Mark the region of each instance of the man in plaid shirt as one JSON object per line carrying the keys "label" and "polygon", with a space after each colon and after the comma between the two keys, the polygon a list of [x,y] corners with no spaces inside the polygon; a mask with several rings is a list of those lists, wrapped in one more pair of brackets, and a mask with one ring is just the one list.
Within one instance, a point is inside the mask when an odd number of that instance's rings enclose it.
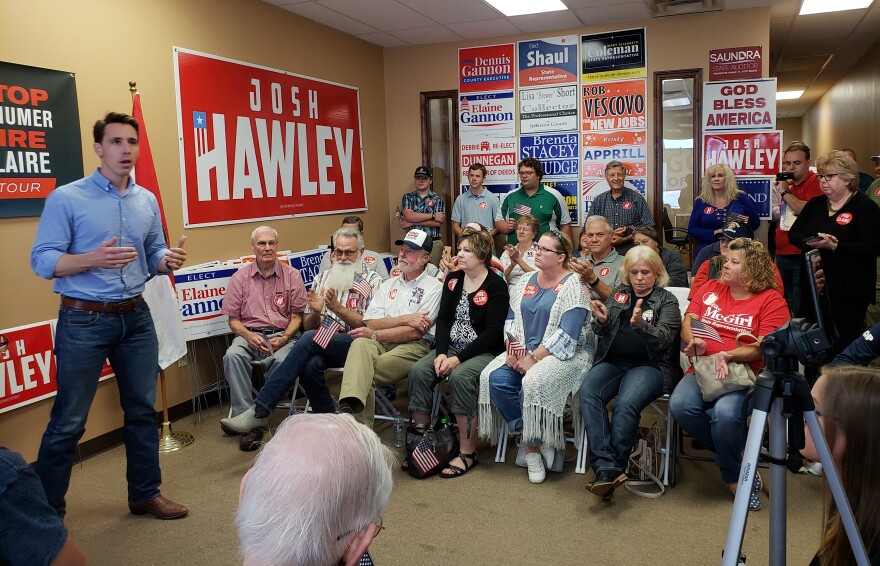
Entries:
{"label": "man in plaid shirt", "polygon": [[[333,235],[334,254],[332,267],[323,273],[313,285],[304,314],[304,326],[307,330],[265,384],[249,409],[236,417],[220,420],[223,425],[237,432],[245,433],[264,425],[271,412],[298,378],[309,400],[314,413],[333,413],[336,407],[324,380],[324,370],[328,367],[340,367],[344,364],[353,339],[347,331],[364,325],[363,316],[382,281],[381,277],[361,261],[364,250],[363,238],[357,228],[341,227]],[[314,337],[325,317],[331,317],[339,323],[340,331],[333,335],[325,348],[315,342]]]}
{"label": "man in plaid shirt", "polygon": [[426,166],[420,166],[415,169],[414,180],[416,190],[403,195],[399,220],[401,226],[407,233],[412,227],[425,232],[433,238],[433,248],[431,254],[431,264],[438,265],[441,256],[443,245],[441,232],[440,228],[445,220],[445,202],[442,196],[432,191],[432,182],[433,173],[431,168]]}
{"label": "man in plaid shirt", "polygon": [[633,246],[633,237],[635,226],[654,226],[655,223],[645,200],[640,193],[624,185],[626,174],[626,168],[620,161],[612,160],[606,165],[605,176],[610,188],[607,192],[601,194],[594,199],[590,208],[590,215],[602,216],[610,222],[613,228],[612,243],[618,253],[622,256]]}

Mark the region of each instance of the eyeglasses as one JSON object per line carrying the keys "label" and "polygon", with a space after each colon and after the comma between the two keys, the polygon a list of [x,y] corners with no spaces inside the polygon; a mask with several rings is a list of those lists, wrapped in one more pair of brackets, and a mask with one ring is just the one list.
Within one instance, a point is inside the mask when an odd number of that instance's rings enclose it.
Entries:
{"label": "eyeglasses", "polygon": [[559,251],[545,247],[541,246],[535,246],[536,252],[544,253],[548,253],[563,254],[566,252]]}
{"label": "eyeglasses", "polygon": [[832,173],[828,174],[817,174],[816,177],[821,181],[826,181],[826,182],[831,180],[835,177],[839,175],[838,173]]}
{"label": "eyeglasses", "polygon": [[518,173],[520,177],[528,177],[532,175],[534,175],[537,173],[534,171],[521,171]]}
{"label": "eyeglasses", "polygon": [[278,244],[277,240],[272,240],[270,241],[258,241],[254,244],[258,247],[274,247]]}
{"label": "eyeglasses", "polygon": [[353,258],[357,256],[359,250],[342,250],[337,248],[332,251],[336,257],[344,257]]}
{"label": "eyeglasses", "polygon": [[[383,523],[383,519],[380,514],[378,521],[374,521],[378,528],[377,527],[376,531],[373,536],[374,540],[384,528]],[[336,541],[340,541],[354,533],[360,529],[352,529],[336,537]]]}

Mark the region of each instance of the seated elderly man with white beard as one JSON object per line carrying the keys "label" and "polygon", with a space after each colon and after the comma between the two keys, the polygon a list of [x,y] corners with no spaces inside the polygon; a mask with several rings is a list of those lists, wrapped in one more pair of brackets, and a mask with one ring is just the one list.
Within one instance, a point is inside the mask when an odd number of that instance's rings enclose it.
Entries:
{"label": "seated elderly man with white beard", "polygon": [[333,234],[334,249],[331,268],[320,275],[309,294],[304,316],[304,326],[307,330],[261,389],[255,400],[255,404],[238,416],[220,420],[223,425],[237,432],[245,433],[266,424],[268,416],[299,377],[314,413],[333,413],[336,406],[324,380],[324,370],[328,367],[338,367],[344,364],[353,339],[348,332],[365,325],[363,316],[382,281],[381,277],[362,262],[364,243],[359,230],[344,226]]}

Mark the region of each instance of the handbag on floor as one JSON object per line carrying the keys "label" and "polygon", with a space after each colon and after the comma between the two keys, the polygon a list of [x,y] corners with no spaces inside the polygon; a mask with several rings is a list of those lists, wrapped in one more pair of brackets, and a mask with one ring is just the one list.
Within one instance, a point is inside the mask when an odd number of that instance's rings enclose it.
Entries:
{"label": "handbag on floor", "polygon": [[[717,381],[716,376],[716,354],[706,356],[694,356],[690,358],[697,382],[701,390],[704,401],[711,402],[726,393],[752,387],[756,382],[756,376],[748,363],[740,362],[728,362],[728,376],[722,381]],[[740,347],[740,337],[750,337],[757,343],[757,339],[752,334],[743,332],[736,335],[736,346]]]}
{"label": "handbag on floor", "polygon": [[449,423],[445,418],[426,428],[422,426],[412,425],[407,428],[406,442],[407,458],[407,471],[413,477],[419,479],[425,479],[438,473],[448,465],[459,453],[459,443],[457,426]]}
{"label": "handbag on floor", "polygon": [[[638,479],[628,480],[624,485],[626,491],[634,495],[647,498],[658,498],[665,493],[665,487],[660,477],[663,471],[663,457],[662,453],[663,441],[659,427],[656,423],[649,427],[639,427],[636,442],[630,455],[628,477],[638,476]],[[640,489],[649,486],[657,486],[660,491],[647,491]]]}

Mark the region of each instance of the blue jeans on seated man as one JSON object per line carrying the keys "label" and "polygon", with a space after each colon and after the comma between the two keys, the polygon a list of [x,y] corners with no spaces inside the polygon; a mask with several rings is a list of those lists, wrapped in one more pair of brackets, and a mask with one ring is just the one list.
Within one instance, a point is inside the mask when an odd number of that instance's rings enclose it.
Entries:
{"label": "blue jeans on seated man", "polygon": [[294,384],[298,376],[314,413],[333,413],[337,409],[325,381],[324,372],[327,367],[340,367],[344,365],[352,339],[346,332],[335,333],[325,349],[320,347],[313,339],[316,330],[305,331],[281,364],[276,368],[257,396],[255,401],[257,418],[268,416]]}
{"label": "blue jeans on seated man", "polygon": [[490,400],[507,423],[509,432],[513,433],[521,430],[523,426],[522,411],[522,383],[524,375],[505,364],[491,372],[489,376],[489,388]]}
{"label": "blue jeans on seated man", "polygon": [[[593,366],[584,376],[579,394],[582,414],[587,437],[589,460],[594,471],[609,470],[620,473],[626,470],[630,453],[636,440],[642,410],[662,395],[664,379],[661,370],[652,366],[603,361]],[[616,397],[609,423],[607,404]]]}
{"label": "blue jeans on seated man", "polygon": [[706,403],[693,373],[688,373],[678,384],[670,397],[669,409],[673,417],[683,429],[702,445],[716,454],[716,463],[720,470],[723,481],[729,484],[737,483],[740,471],[744,441],[743,404],[750,389],[745,389],[728,393],[718,398],[713,403]]}
{"label": "blue jeans on seated man", "polygon": [[100,313],[64,307],[59,310],[55,342],[57,393],[39,451],[36,469],[50,504],[62,518],[66,513],[65,496],[69,485],[78,442],[84,433],[86,420],[97,389],[100,371],[108,357],[113,368],[124,415],[124,440],[127,461],[128,503],[143,503],[159,495],[161,480],[158,452],[159,436],[154,405],[158,370],[158,343],[149,308],[144,301],[132,311],[125,313]]}

